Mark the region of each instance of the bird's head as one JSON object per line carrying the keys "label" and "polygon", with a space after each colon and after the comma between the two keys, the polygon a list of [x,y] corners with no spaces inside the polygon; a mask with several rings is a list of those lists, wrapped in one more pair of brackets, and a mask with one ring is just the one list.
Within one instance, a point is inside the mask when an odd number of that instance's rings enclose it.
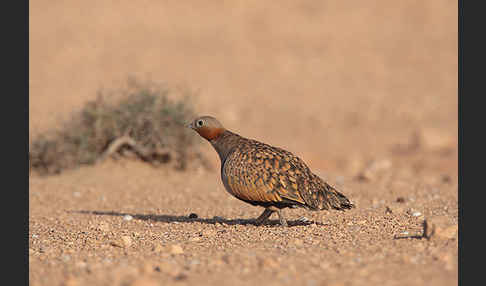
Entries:
{"label": "bird's head", "polygon": [[200,136],[210,141],[218,138],[225,130],[221,123],[215,118],[210,116],[199,116],[186,126],[196,131]]}

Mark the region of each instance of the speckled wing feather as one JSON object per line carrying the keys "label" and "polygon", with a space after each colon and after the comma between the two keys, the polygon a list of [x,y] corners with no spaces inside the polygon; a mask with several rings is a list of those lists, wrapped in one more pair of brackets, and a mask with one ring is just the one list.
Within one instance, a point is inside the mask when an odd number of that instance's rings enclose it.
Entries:
{"label": "speckled wing feather", "polygon": [[298,192],[297,177],[288,160],[291,158],[286,151],[271,147],[265,144],[249,140],[245,142],[241,142],[225,160],[222,170],[223,181],[228,191],[238,198],[256,205],[270,205],[275,204],[279,205],[306,204]]}
{"label": "speckled wing feather", "polygon": [[238,137],[238,142],[232,142],[235,146],[227,157],[222,167],[222,175],[223,183],[228,191],[236,197],[254,205],[268,206],[272,205],[281,208],[295,205],[308,208],[312,210],[335,208],[340,209],[347,204],[351,205],[346,198],[316,175],[312,173],[302,160],[286,150],[232,134]]}

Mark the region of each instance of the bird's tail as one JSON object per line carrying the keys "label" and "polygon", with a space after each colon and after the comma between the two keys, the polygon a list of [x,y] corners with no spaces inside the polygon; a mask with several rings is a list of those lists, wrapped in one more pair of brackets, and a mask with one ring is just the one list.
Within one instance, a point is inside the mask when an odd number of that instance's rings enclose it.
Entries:
{"label": "bird's tail", "polygon": [[350,209],[356,206],[352,203],[351,203],[347,197],[338,191],[333,187],[325,182],[324,183],[324,188],[320,189],[318,194],[319,198],[319,208],[320,210],[333,208],[331,209],[341,210]]}

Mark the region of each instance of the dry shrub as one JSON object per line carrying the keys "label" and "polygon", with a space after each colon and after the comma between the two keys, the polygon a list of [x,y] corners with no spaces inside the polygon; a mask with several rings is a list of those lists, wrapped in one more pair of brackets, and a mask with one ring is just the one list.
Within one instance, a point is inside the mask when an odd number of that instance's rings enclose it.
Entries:
{"label": "dry shrub", "polygon": [[189,91],[183,90],[184,95],[177,100],[169,98],[171,90],[163,86],[151,84],[142,84],[132,81],[126,89],[117,92],[122,94],[116,102],[108,100],[105,92],[100,92],[96,100],[87,103],[80,112],[73,115],[70,121],[66,122],[60,130],[53,131],[34,139],[31,144],[29,155],[31,169],[41,174],[56,174],[66,169],[71,169],[81,165],[93,164],[107,157],[115,157],[127,155],[141,159],[154,165],[161,165],[165,163],[171,163],[176,169],[184,170],[190,161],[208,167],[206,162],[199,151],[195,140],[197,136],[183,126],[195,117],[190,102],[191,95]]}

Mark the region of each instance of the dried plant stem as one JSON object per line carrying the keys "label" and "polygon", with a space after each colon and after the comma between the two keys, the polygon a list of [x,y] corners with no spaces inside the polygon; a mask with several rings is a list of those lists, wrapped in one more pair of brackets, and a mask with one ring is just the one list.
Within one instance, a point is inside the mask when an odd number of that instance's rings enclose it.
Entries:
{"label": "dried plant stem", "polygon": [[143,160],[148,162],[152,162],[158,158],[165,158],[165,162],[166,161],[170,160],[172,153],[167,149],[148,149],[141,146],[132,138],[127,135],[118,138],[114,140],[110,143],[106,149],[97,160],[97,163],[101,162],[115,153],[122,147],[127,146],[131,148],[134,152],[137,155]]}

